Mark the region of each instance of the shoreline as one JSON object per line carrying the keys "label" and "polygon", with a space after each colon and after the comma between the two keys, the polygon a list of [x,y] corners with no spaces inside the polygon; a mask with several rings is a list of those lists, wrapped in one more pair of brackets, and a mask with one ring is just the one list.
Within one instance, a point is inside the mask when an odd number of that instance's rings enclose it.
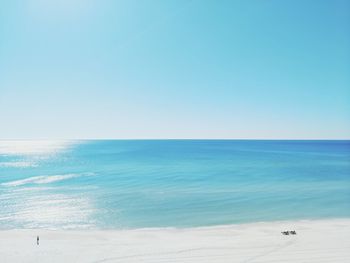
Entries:
{"label": "shoreline", "polygon": [[[186,228],[150,228],[111,230],[60,230],[28,229],[0,230],[0,254],[3,262],[98,262],[237,262],[346,262],[350,255],[350,219],[324,219],[320,220],[308,220],[265,222]],[[296,230],[296,235],[282,235],[281,231],[291,231]],[[36,235],[40,235],[40,245],[36,244]]]}
{"label": "shoreline", "polygon": [[111,232],[134,231],[143,231],[152,230],[156,231],[167,230],[193,230],[200,229],[207,230],[211,229],[234,228],[242,226],[242,227],[270,225],[296,224],[319,223],[330,223],[334,222],[339,223],[350,223],[350,218],[333,218],[313,219],[279,220],[248,222],[241,223],[221,224],[217,225],[197,226],[184,226],[186,227],[178,226],[152,227],[146,227],[124,228],[93,228],[89,227],[85,228],[44,228],[46,227],[38,228],[18,228],[4,229],[0,229],[0,233],[8,231],[42,231],[65,232]]}

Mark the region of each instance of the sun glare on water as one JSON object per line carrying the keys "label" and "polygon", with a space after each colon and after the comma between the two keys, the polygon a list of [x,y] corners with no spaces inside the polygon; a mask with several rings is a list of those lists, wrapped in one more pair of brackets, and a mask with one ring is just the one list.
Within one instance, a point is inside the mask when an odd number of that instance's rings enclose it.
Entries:
{"label": "sun glare on water", "polygon": [[49,155],[58,153],[66,150],[75,143],[71,141],[42,141],[32,140],[28,141],[24,140],[12,140],[10,141],[0,141],[0,155],[25,155],[23,156],[30,155]]}

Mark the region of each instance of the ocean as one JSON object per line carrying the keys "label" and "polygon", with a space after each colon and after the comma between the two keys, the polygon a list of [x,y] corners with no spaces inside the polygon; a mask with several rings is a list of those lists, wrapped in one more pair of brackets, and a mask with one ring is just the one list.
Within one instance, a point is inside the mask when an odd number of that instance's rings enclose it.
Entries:
{"label": "ocean", "polygon": [[20,229],[35,228],[58,229],[128,229],[158,227],[195,227],[270,221],[314,219],[350,218],[350,141],[333,141],[225,140],[98,140],[76,141],[4,141],[0,142],[0,229]]}

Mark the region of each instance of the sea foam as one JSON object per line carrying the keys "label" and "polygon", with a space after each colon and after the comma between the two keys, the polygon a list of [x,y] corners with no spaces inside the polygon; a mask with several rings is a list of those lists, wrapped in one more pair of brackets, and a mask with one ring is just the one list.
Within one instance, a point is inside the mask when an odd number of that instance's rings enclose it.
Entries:
{"label": "sea foam", "polygon": [[1,184],[2,186],[13,187],[20,186],[28,184],[46,184],[65,180],[75,178],[82,176],[92,175],[90,174],[92,173],[88,173],[84,174],[68,174],[60,175],[40,176],[36,176],[20,180],[18,180],[7,182]]}

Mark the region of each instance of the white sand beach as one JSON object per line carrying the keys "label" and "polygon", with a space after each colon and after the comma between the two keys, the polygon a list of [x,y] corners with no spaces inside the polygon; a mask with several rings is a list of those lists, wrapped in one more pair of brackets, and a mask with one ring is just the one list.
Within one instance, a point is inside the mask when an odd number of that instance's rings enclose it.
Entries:
{"label": "white sand beach", "polygon": [[[349,262],[350,254],[350,220],[343,219],[341,220],[331,220],[259,223],[213,227],[178,229],[149,229],[101,231],[93,231],[29,230],[18,230],[0,231],[0,258],[2,263],[9,262],[144,262],[281,262]],[[280,231],[295,230],[297,235],[282,235]],[[36,236],[40,235],[40,245],[36,244]]]}

